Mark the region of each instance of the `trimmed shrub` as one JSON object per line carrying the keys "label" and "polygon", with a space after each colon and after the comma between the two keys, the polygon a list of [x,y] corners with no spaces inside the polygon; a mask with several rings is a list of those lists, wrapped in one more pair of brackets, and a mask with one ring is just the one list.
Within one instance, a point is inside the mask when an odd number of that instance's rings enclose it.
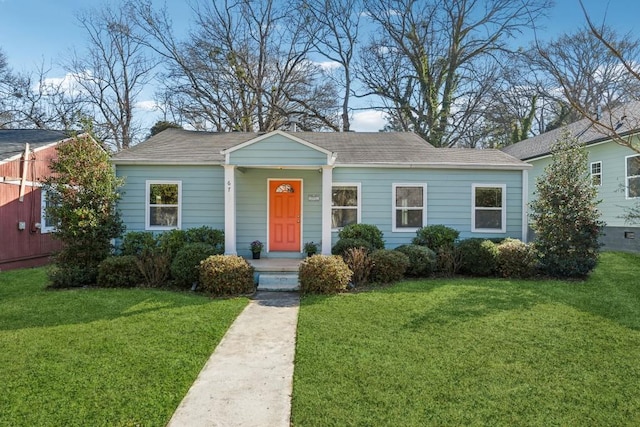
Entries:
{"label": "trimmed shrub", "polygon": [[367,241],[363,239],[346,238],[338,240],[332,248],[332,254],[335,255],[344,256],[348,249],[355,248],[364,248],[368,253],[374,250],[373,246]]}
{"label": "trimmed shrub", "polygon": [[344,257],[344,261],[352,272],[351,282],[352,282],[354,286],[360,286],[365,284],[368,282],[373,270],[373,261],[369,256],[369,252],[364,248],[351,248],[346,250]]}
{"label": "trimmed shrub", "polygon": [[124,234],[120,247],[120,253],[123,255],[139,255],[146,251],[153,251],[157,246],[157,241],[153,233],[144,231],[131,231]]}
{"label": "trimmed shrub", "polygon": [[155,248],[154,250],[145,251],[136,257],[136,263],[140,272],[143,277],[143,285],[149,287],[161,287],[166,283],[170,275],[170,256],[159,248]]}
{"label": "trimmed shrub", "polygon": [[198,281],[199,277],[199,270],[200,262],[212,255],[218,255],[217,251],[215,247],[206,243],[187,243],[178,252],[171,263],[170,269],[171,275],[175,281],[176,285],[180,287],[190,289],[193,283]]}
{"label": "trimmed shrub", "polygon": [[536,273],[538,259],[538,255],[533,245],[525,243],[519,240],[507,238],[498,247],[498,272],[503,277],[526,278],[533,277]]}
{"label": "trimmed shrub", "polygon": [[137,265],[135,256],[131,255],[125,255],[121,256],[111,256],[103,260],[98,267],[97,285],[103,287],[134,287],[142,283],[144,279]]}
{"label": "trimmed shrub", "polygon": [[201,262],[199,269],[200,285],[203,290],[217,296],[232,296],[252,293],[255,291],[254,276],[254,269],[244,258],[234,255],[212,255]]}
{"label": "trimmed shrub", "polygon": [[224,254],[224,244],[225,242],[224,231],[212,228],[208,226],[203,226],[201,227],[193,228],[186,230],[186,241],[189,243],[205,243],[214,247],[216,254]]}
{"label": "trimmed shrub", "polygon": [[303,294],[329,294],[338,293],[346,290],[348,284],[352,276],[352,272],[342,258],[336,255],[329,256],[321,255],[315,255],[306,258],[300,263],[299,270],[300,292]]}
{"label": "trimmed shrub", "polygon": [[439,225],[431,225],[422,227],[416,231],[417,236],[413,239],[412,243],[416,245],[425,246],[431,249],[437,253],[439,253],[443,247],[453,247],[459,236],[459,231],[443,225],[437,224]]}
{"label": "trimmed shrub", "polygon": [[410,264],[409,257],[403,253],[395,250],[390,250],[380,249],[372,252],[370,256],[373,261],[374,265],[372,273],[372,281],[379,283],[392,283],[401,280]]}
{"label": "trimmed shrub", "polygon": [[460,253],[461,260],[460,265],[460,273],[476,276],[489,276],[495,274],[497,267],[498,250],[496,244],[489,240],[477,238],[472,238],[461,241],[458,245],[458,249]]}
{"label": "trimmed shrub", "polygon": [[408,256],[409,261],[409,265],[406,272],[407,275],[417,277],[424,277],[433,273],[436,265],[436,253],[427,247],[413,244],[408,245],[403,245],[394,249]]}
{"label": "trimmed shrub", "polygon": [[52,264],[47,271],[48,276],[51,281],[50,288],[63,288],[83,286],[95,283],[97,275],[96,269],[90,268],[89,269],[76,264]]}
{"label": "trimmed shrub", "polygon": [[174,230],[169,230],[162,233],[157,236],[157,243],[161,251],[166,254],[169,258],[170,264],[173,260],[173,259],[184,245],[188,243],[186,230],[172,229]]}
{"label": "trimmed shrub", "polygon": [[373,249],[384,249],[384,245],[383,234],[377,226],[368,224],[349,224],[340,230],[338,234],[339,239],[361,239],[368,242]]}

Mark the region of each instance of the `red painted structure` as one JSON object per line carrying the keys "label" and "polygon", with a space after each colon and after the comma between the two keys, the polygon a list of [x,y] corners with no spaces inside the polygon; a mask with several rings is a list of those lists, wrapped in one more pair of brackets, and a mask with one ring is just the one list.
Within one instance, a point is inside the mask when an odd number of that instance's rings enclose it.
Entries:
{"label": "red painted structure", "polygon": [[[0,130],[0,157],[0,270],[39,266],[48,263],[53,252],[60,248],[60,242],[53,238],[53,234],[41,231],[41,181],[50,174],[49,161],[56,156],[56,147],[63,139],[51,142],[44,138],[27,146],[28,142],[21,142],[27,138],[18,138],[19,142],[7,142],[7,138],[2,139],[2,132],[12,132],[13,136],[17,131]],[[49,133],[48,139],[59,135],[52,131],[44,131]],[[15,151],[22,146],[22,153],[16,155]],[[31,133],[35,130],[28,130],[27,133]]]}

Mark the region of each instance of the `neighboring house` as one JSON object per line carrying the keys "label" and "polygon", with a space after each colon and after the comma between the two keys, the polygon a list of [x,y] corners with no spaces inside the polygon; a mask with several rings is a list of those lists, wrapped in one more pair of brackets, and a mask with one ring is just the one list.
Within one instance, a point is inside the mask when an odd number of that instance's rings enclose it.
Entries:
{"label": "neighboring house", "polygon": [[[593,184],[597,189],[600,202],[599,208],[602,213],[602,219],[606,224],[601,240],[604,245],[604,249],[640,251],[640,224],[627,224],[622,217],[630,208],[640,201],[640,153],[613,140],[604,127],[599,129],[587,118],[563,127],[503,148],[504,152],[534,165],[529,177],[529,200],[535,199],[536,179],[542,175],[546,166],[551,163],[551,152],[554,144],[561,136],[564,129],[568,130],[569,134],[585,145],[588,155],[588,170]],[[640,103],[631,103],[602,116],[599,122],[606,124],[606,128],[613,130],[623,139],[637,144],[640,114]]]}
{"label": "neighboring house", "polygon": [[225,253],[250,256],[249,243],[256,240],[264,241],[267,257],[301,257],[304,242],[321,242],[321,253],[329,254],[340,228],[351,223],[375,224],[382,231],[388,248],[411,242],[419,226],[443,224],[459,230],[461,238],[522,238],[526,227],[525,213],[528,164],[497,150],[445,149],[435,148],[413,133],[325,133],[276,131],[264,134],[248,133],[213,133],[168,129],[137,145],[112,156],[117,175],[126,179],[119,207],[128,231],[184,229],[205,225],[225,230]]}
{"label": "neighboring house", "polygon": [[47,263],[51,254],[60,248],[60,243],[54,239],[51,233],[53,227],[47,221],[44,209],[46,202],[41,186],[41,181],[50,174],[49,161],[56,156],[56,146],[68,138],[64,132],[48,130],[31,129],[25,130],[0,130],[0,270],[16,268],[39,266]]}

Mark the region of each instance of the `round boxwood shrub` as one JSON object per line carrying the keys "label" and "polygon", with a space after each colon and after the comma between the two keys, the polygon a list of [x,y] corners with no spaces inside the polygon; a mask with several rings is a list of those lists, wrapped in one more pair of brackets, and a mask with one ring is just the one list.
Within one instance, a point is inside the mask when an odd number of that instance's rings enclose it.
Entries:
{"label": "round boxwood shrub", "polygon": [[169,261],[172,262],[175,257],[180,250],[184,245],[188,243],[187,238],[187,234],[185,230],[175,229],[171,230],[165,231],[158,235],[157,238],[158,245],[161,251],[169,257]]}
{"label": "round boxwood shrub", "polygon": [[489,276],[495,274],[497,270],[498,249],[496,244],[489,240],[477,238],[472,238],[461,241],[458,245],[458,249],[460,253],[460,272],[464,274],[475,276]]}
{"label": "round boxwood shrub", "polygon": [[207,226],[200,226],[202,227],[191,228],[186,230],[186,241],[189,243],[205,243],[214,247],[216,251],[216,254],[224,254],[224,244],[225,242],[224,231]]}
{"label": "round boxwood shrub", "polygon": [[303,294],[331,294],[345,291],[353,273],[344,261],[342,257],[335,255],[314,255],[304,259],[300,264],[298,273],[300,285],[300,292]]}
{"label": "round boxwood shrub", "polygon": [[254,269],[244,258],[234,255],[213,255],[202,261],[199,268],[200,287],[205,291],[217,296],[230,296],[248,294],[255,291],[254,276]]}
{"label": "round boxwood shrub", "polygon": [[498,272],[503,277],[526,278],[534,276],[537,270],[538,254],[533,245],[525,243],[519,240],[508,238],[503,241],[498,247]]}
{"label": "round boxwood shrub", "polygon": [[363,239],[353,238],[344,238],[337,241],[335,245],[332,248],[332,255],[339,255],[344,257],[346,253],[349,249],[356,248],[364,248],[368,253],[374,250],[373,246],[367,241]]}
{"label": "round boxwood shrub", "polygon": [[436,253],[427,247],[413,244],[402,245],[394,249],[408,256],[409,260],[409,265],[406,272],[407,276],[422,277],[428,276],[434,272],[436,264]]}
{"label": "round boxwood shrub", "polygon": [[401,280],[403,277],[410,264],[409,257],[403,253],[395,250],[390,250],[380,249],[372,252],[370,256],[373,261],[372,281],[379,283],[392,283]]}
{"label": "round boxwood shrub", "polygon": [[151,252],[155,250],[157,246],[157,240],[152,232],[140,231],[130,231],[125,234],[120,245],[120,253],[123,255],[133,255],[135,256],[140,255],[144,252]]}
{"label": "round boxwood shrub", "polygon": [[412,243],[418,245],[427,247],[438,253],[440,252],[442,248],[452,248],[459,236],[459,231],[441,224],[436,225],[431,225],[422,227],[416,231],[417,236],[413,239]]}
{"label": "round boxwood shrub", "polygon": [[111,256],[104,259],[99,265],[98,270],[97,285],[103,287],[134,287],[142,283],[144,279],[137,265],[137,258],[132,255],[123,255],[121,256]]}
{"label": "round boxwood shrub", "polygon": [[368,242],[373,249],[382,249],[385,247],[383,238],[383,234],[377,226],[368,224],[350,224],[339,230],[338,237],[341,239],[361,239]]}
{"label": "round boxwood shrub", "polygon": [[216,255],[217,251],[215,247],[206,243],[187,243],[178,252],[172,261],[170,269],[173,278],[178,286],[184,288],[190,288],[199,278],[199,270],[200,262],[212,255]]}

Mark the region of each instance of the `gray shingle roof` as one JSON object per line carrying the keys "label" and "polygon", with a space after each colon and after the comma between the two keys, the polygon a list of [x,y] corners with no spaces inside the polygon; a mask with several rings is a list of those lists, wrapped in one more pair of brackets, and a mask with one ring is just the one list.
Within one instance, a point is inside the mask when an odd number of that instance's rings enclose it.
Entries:
{"label": "gray shingle roof", "polygon": [[636,132],[640,129],[640,102],[631,102],[602,115],[600,122],[605,126],[595,126],[590,119],[586,118],[557,129],[550,131],[503,148],[502,151],[522,160],[529,160],[550,154],[555,143],[560,137],[565,129],[580,142],[587,145],[609,140],[613,134],[612,129],[620,136]]}
{"label": "gray shingle roof", "polygon": [[[337,154],[336,165],[422,165],[435,167],[458,166],[526,168],[526,164],[515,158],[497,150],[449,149],[435,148],[414,133],[390,133],[374,132],[370,133],[348,132],[341,133],[323,132],[296,132],[291,135]],[[167,129],[144,142],[114,155],[113,160],[116,164],[121,163],[178,164],[201,163],[222,164],[224,160],[221,151],[251,140],[262,135],[257,133],[215,133],[183,130],[179,129]]]}
{"label": "gray shingle roof", "polygon": [[29,143],[31,149],[36,149],[68,138],[68,134],[62,131],[38,129],[0,129],[0,161],[19,155],[25,151],[25,143]]}

